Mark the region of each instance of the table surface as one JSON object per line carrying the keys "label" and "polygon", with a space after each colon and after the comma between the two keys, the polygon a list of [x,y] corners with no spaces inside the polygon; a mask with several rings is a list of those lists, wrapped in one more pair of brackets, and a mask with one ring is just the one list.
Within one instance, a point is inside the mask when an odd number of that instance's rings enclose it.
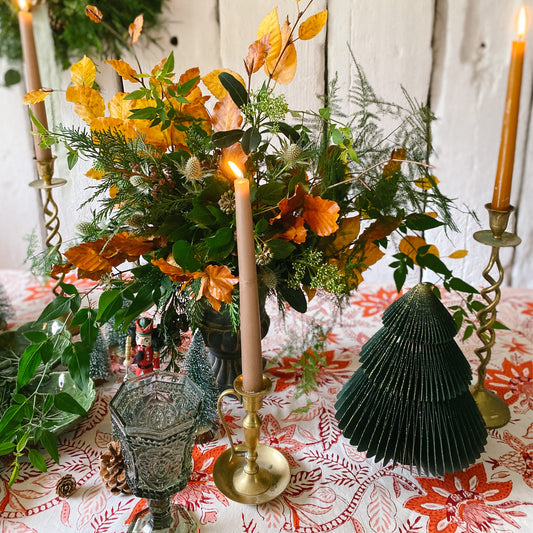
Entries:
{"label": "table surface", "polygon": [[[505,288],[497,317],[511,329],[499,332],[487,376],[487,385],[503,397],[511,409],[511,422],[501,429],[490,430],[486,448],[479,461],[463,471],[442,477],[420,476],[404,467],[376,463],[348,443],[337,427],[334,405],[338,391],[358,366],[358,355],[363,344],[381,327],[381,312],[398,297],[393,287],[367,284],[351,297],[350,304],[339,319],[332,301],[315,297],[304,317],[287,310],[285,323],[273,303],[267,308],[273,321],[262,348],[268,360],[267,373],[275,385],[265,400],[261,414],[263,421],[261,441],[280,450],[289,462],[291,473],[290,485],[281,496],[264,505],[242,505],[229,500],[217,489],[211,477],[215,460],[228,446],[228,440],[219,434],[214,441],[193,448],[194,469],[187,487],[173,499],[191,509],[201,532],[309,532],[450,533],[533,532],[533,314],[533,291]],[[48,473],[37,472],[29,463],[22,464],[20,480],[8,490],[9,468],[0,469],[0,532],[37,533],[76,531],[83,533],[125,532],[134,512],[146,506],[146,502],[133,496],[114,496],[103,487],[99,474],[99,458],[112,437],[108,405],[124,374],[118,356],[112,363],[113,376],[97,390],[96,400],[88,418],[83,420],[76,429],[60,437],[60,465],[47,458]],[[318,390],[295,399],[294,394],[299,377],[287,348],[316,324],[330,329],[325,356],[328,364],[318,373]],[[17,311],[16,324],[35,318],[51,295],[49,286],[42,286],[27,274],[3,270],[0,277]],[[241,442],[243,410],[234,399],[225,404],[228,423],[236,441]],[[75,475],[78,487],[72,496],[64,500],[55,495],[56,480],[68,473]],[[455,338],[475,371],[478,362],[473,350],[479,345],[475,335],[462,344],[459,335]],[[445,304],[453,303],[450,296],[445,296]]]}

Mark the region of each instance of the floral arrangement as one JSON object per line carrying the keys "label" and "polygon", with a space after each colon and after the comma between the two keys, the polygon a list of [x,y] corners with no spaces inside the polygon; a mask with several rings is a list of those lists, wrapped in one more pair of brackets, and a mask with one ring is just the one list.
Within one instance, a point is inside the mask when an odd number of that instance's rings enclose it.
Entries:
{"label": "floral arrangement", "polygon": [[[147,73],[141,73],[123,60],[107,61],[132,90],[115,94],[107,104],[95,85],[96,67],[87,56],[71,67],[72,84],[65,95],[88,125],[88,129],[62,127],[52,134],[37,123],[44,143],[65,142],[71,168],[81,156],[91,161],[93,219],[80,225],[80,243],[53,257],[52,275],[58,277],[75,268],[79,277],[94,279],[103,290],[96,305],[84,306],[75,286],[61,283],[62,293],[44,310],[34,327],[67,314],[71,325],[80,327],[81,340],[74,342],[41,334],[30,335],[32,344],[22,355],[17,378],[18,405],[0,420],[0,427],[11,428],[1,445],[7,452],[16,448],[20,457],[35,423],[24,406],[31,404],[34,393],[21,394],[41,362],[46,373],[53,345],[79,388],[87,388],[90,354],[100,326],[110,321],[124,329],[145,310],[156,307],[167,346],[180,345],[180,331],[201,321],[204,312],[210,308],[228,313],[238,326],[239,277],[236,253],[233,181],[237,176],[230,162],[250,181],[260,296],[275,295],[283,309],[286,304],[303,313],[317,289],[341,299],[359,286],[367,269],[384,257],[388,244],[396,246],[392,267],[397,288],[401,289],[409,270],[418,265],[438,273],[446,289],[476,291],[454,275],[420,233],[435,227],[455,229],[450,212],[452,201],[441,194],[428,162],[432,150],[430,130],[433,113],[406,96],[406,107],[379,100],[357,63],[358,80],[351,93],[360,110],[347,119],[337,112],[335,81],[319,111],[290,111],[284,96],[276,93],[276,85],[291,83],[297,68],[296,42],[313,39],[327,23],[327,10],[309,15],[312,0],[302,8],[298,2],[296,21],[280,24],[276,8],[264,18],[244,62],[244,76],[222,68],[204,76],[194,67],[177,76],[172,53]],[[42,430],[36,438],[52,453],[57,449],[53,436]],[[62,396],[59,408],[73,412],[84,411],[73,398]],[[51,90],[39,90],[26,94],[26,104],[44,99]],[[137,21],[130,26],[131,45],[136,43],[143,25]],[[380,125],[382,118],[397,120],[391,134]],[[88,5],[88,15],[98,23],[99,9]],[[262,69],[266,73],[262,81],[255,81]],[[33,452],[35,465],[44,462]],[[463,321],[463,310],[457,310],[457,319]],[[457,251],[451,257],[462,257],[465,251]]]}

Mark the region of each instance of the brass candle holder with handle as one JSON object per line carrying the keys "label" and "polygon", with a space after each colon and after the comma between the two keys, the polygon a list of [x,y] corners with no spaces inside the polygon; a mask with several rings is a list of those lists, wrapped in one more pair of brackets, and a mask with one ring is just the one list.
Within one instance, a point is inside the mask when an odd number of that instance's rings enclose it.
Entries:
{"label": "brass candle holder with handle", "polygon": [[[261,391],[249,393],[243,390],[242,381],[242,374],[235,379],[233,389],[228,389],[221,393],[218,400],[218,413],[230,442],[230,448],[221,454],[214,465],[213,472],[214,481],[218,489],[228,498],[239,503],[250,504],[256,504],[265,503],[279,496],[286,488],[290,479],[290,471],[287,459],[276,449],[259,443],[262,420],[257,413],[262,406],[263,399],[271,389],[271,382],[269,378],[263,375],[263,386]],[[234,395],[241,399],[247,413],[243,421],[244,435],[244,443],[235,446],[224,417],[221,406],[223,398],[229,395]]]}
{"label": "brass candle holder with handle", "polygon": [[[493,391],[485,388],[486,370],[487,366],[490,361],[492,348],[495,343],[495,327],[497,312],[497,308],[501,295],[500,287],[504,277],[504,271],[499,258],[500,249],[506,247],[514,247],[520,244],[521,240],[515,233],[506,232],[509,216],[514,209],[511,205],[506,211],[492,209],[491,203],[484,205],[489,213],[489,220],[490,230],[485,230],[474,233],[475,240],[492,248],[489,262],[482,275],[491,285],[481,290],[481,294],[487,305],[477,313],[479,324],[476,333],[483,345],[474,351],[480,360],[477,381],[471,388],[471,392],[482,415],[488,429],[502,427],[510,421],[510,411],[507,403]],[[499,277],[495,280],[491,273],[495,266]]]}

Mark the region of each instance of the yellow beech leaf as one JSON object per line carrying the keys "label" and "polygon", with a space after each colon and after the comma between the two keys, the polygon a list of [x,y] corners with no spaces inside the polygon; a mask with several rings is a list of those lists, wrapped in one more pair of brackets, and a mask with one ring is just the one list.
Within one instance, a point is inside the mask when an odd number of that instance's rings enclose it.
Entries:
{"label": "yellow beech leaf", "polygon": [[135,44],[138,40],[142,31],[144,19],[142,13],[135,18],[134,22],[129,25],[128,32],[130,36],[130,41],[131,45]]}
{"label": "yellow beech leaf", "polygon": [[134,100],[126,100],[124,99],[127,93],[120,92],[115,94],[113,98],[108,102],[110,117],[125,120],[129,118],[131,110],[134,106]]}
{"label": "yellow beech leaf", "polygon": [[428,190],[432,188],[433,186],[439,183],[439,180],[433,175],[431,175],[431,180],[427,177],[425,176],[421,178],[416,179],[414,182],[415,185],[420,188],[424,190]]}
{"label": "yellow beech leaf", "polygon": [[239,128],[242,122],[242,116],[238,107],[233,101],[229,94],[226,94],[224,98],[215,104],[211,118],[214,131],[226,131]]}
{"label": "yellow beech leaf", "polygon": [[89,123],[95,118],[104,116],[105,112],[105,103],[103,97],[96,90],[86,86],[69,86],[66,91],[66,97],[67,101],[77,104],[74,109],[79,116],[84,120]]}
{"label": "yellow beech leaf", "polygon": [[354,242],[360,232],[360,215],[355,215],[355,216],[343,218],[339,224],[339,228],[332,237],[332,240],[326,245],[327,255],[330,257],[335,257],[340,252]]}
{"label": "yellow beech leaf", "polygon": [[271,47],[265,61],[265,73],[269,76],[273,71],[282,48],[281,30],[277,13],[277,6],[263,19],[259,26],[257,33],[257,39],[260,40],[265,35],[269,35],[269,38]]}
{"label": "yellow beech leaf", "polygon": [[50,89],[41,88],[41,89],[34,90],[26,93],[23,99],[23,104],[26,105],[35,104],[45,100],[45,98],[54,90]]}
{"label": "yellow beech leaf", "polygon": [[129,64],[122,60],[106,60],[122,78],[132,82],[138,82],[138,79],[135,77],[139,75]]}
{"label": "yellow beech leaf", "polygon": [[86,176],[92,179],[99,180],[104,178],[105,176],[105,172],[97,170],[93,168],[90,169],[90,170],[86,172]]}
{"label": "yellow beech leaf", "polygon": [[232,304],[232,297],[231,293],[235,284],[238,283],[238,278],[234,277],[227,266],[208,265],[203,273],[194,273],[193,276],[201,278],[201,284],[197,299],[205,296],[215,310],[219,310],[222,302]]}
{"label": "yellow beech leaf", "polygon": [[[411,258],[415,264],[417,264],[416,257],[418,249],[423,246],[427,245],[426,241],[422,238],[417,236],[408,235],[403,238],[399,245],[399,251],[404,254]],[[439,257],[439,253],[437,248],[433,245],[431,245],[427,253],[429,253]]]}
{"label": "yellow beech leaf", "polygon": [[317,35],[321,31],[325,24],[327,20],[327,9],[316,14],[311,16],[303,22],[301,24],[298,29],[298,35],[301,40],[307,40],[311,39]]}
{"label": "yellow beech leaf", "polygon": [[397,148],[392,151],[390,159],[383,167],[383,176],[386,178],[392,177],[396,172],[400,172],[401,168],[401,162],[406,159],[406,153],[405,149],[401,148]]}
{"label": "yellow beech leaf", "polygon": [[465,257],[468,253],[468,251],[466,250],[456,250],[451,254],[447,257],[454,259],[457,259]]}
{"label": "yellow beech leaf", "polygon": [[304,207],[302,216],[310,228],[319,236],[328,236],[335,232],[338,228],[337,222],[339,207],[337,203],[333,201],[324,199],[318,196],[307,195],[304,199]]}
{"label": "yellow beech leaf", "polygon": [[264,64],[271,47],[269,34],[265,34],[249,46],[247,58],[245,60],[245,66],[246,70],[249,75],[258,71]]}
{"label": "yellow beech leaf", "polygon": [[223,99],[226,94],[227,94],[227,90],[223,87],[218,77],[220,73],[225,72],[230,74],[238,80],[246,87],[246,84],[241,76],[237,73],[231,70],[227,69],[216,69],[211,72],[202,78],[202,81],[211,93],[219,100]]}
{"label": "yellow beech leaf", "polygon": [[91,59],[85,56],[81,60],[71,66],[71,80],[74,85],[78,85],[82,86],[93,87],[95,79],[96,73],[96,69],[95,65]]}
{"label": "yellow beech leaf", "polygon": [[274,65],[272,73],[272,78],[277,82],[281,84],[287,84],[291,82],[295,75],[297,64],[297,56],[296,49],[293,42],[290,39],[291,30],[288,18],[287,18],[281,29],[282,45],[282,54]]}
{"label": "yellow beech leaf", "polygon": [[110,198],[114,199],[118,193],[118,186],[115,184],[113,184],[109,190],[109,194]]}
{"label": "yellow beech leaf", "polygon": [[101,23],[103,18],[102,12],[95,6],[91,5],[87,5],[85,8],[85,13],[93,22],[97,23]]}

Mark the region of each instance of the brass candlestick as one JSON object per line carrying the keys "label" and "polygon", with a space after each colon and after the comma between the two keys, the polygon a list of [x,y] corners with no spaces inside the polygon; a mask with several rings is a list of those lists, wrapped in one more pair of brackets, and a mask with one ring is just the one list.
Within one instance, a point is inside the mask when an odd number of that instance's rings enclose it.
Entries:
{"label": "brass candlestick", "polygon": [[[245,392],[242,387],[242,374],[234,380],[234,388],[225,390],[218,398],[218,410],[220,418],[230,441],[230,448],[223,453],[214,464],[213,475],[216,486],[226,497],[237,502],[247,504],[256,504],[268,502],[281,494],[288,485],[290,478],[290,469],[287,461],[281,452],[267,445],[259,444],[260,431],[262,422],[257,412],[262,406],[263,399],[271,389],[271,381],[263,375],[263,388],[260,392],[252,393]],[[244,407],[247,412],[243,422],[244,434],[244,443],[235,446],[221,409],[222,399],[228,395],[234,395],[241,399]]]}
{"label": "brass candlestick", "polygon": [[[49,160],[36,161],[36,163],[39,179],[32,181],[29,186],[44,191],[44,195],[43,212],[46,231],[46,237],[45,246],[47,249],[53,246],[59,248],[62,243],[62,238],[59,232],[60,222],[58,216],[58,207],[53,197],[53,189],[61,186],[65,184],[66,180],[58,178],[53,178],[55,157]],[[57,294],[59,290],[59,285],[63,280],[65,275],[61,273],[56,284],[52,291]]]}
{"label": "brass candlestick", "polygon": [[[495,428],[502,427],[510,421],[510,411],[507,403],[494,392],[485,387],[486,369],[491,357],[491,351],[495,341],[495,326],[498,305],[501,295],[500,287],[504,277],[504,273],[499,256],[500,247],[516,247],[522,240],[514,233],[505,232],[510,214],[514,209],[511,205],[507,211],[497,211],[492,209],[491,204],[484,205],[489,213],[489,220],[490,230],[485,230],[474,233],[474,237],[478,242],[492,247],[489,263],[483,272],[483,276],[491,285],[481,290],[481,295],[488,304],[476,314],[480,324],[476,333],[483,345],[474,351],[481,362],[478,368],[478,378],[476,384],[471,387],[471,392],[482,415],[487,428]],[[499,275],[497,280],[490,274],[495,266]]]}

